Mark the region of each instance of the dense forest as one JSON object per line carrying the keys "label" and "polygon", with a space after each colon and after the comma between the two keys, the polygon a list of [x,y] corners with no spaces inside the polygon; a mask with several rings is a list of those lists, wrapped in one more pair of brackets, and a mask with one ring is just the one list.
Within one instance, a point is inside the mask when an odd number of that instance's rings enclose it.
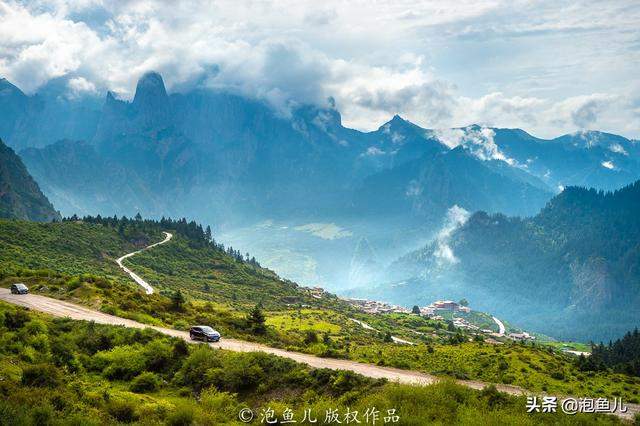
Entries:
{"label": "dense forest", "polygon": [[615,371],[632,375],[640,376],[640,333],[637,328],[632,331],[626,333],[622,338],[618,339],[614,342],[610,341],[608,345],[601,344],[592,346],[592,353],[590,357],[580,357],[578,364],[582,370],[602,370],[607,368],[611,368]]}

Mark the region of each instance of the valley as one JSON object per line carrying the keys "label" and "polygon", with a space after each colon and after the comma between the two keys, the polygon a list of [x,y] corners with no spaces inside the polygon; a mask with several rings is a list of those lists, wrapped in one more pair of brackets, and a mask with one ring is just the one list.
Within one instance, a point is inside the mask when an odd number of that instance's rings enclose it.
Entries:
{"label": "valley", "polygon": [[532,426],[545,425],[640,425],[640,78],[640,3],[629,0],[510,1],[313,1],[0,0],[0,426],[210,426],[247,424]]}
{"label": "valley", "polygon": [[[361,363],[416,371],[467,380],[518,386],[533,392],[552,392],[567,395],[610,396],[623,395],[630,404],[636,401],[637,381],[606,372],[589,373],[589,379],[575,365],[575,357],[535,343],[507,341],[498,345],[486,342],[472,331],[454,327],[450,320],[424,317],[408,313],[388,314],[366,314],[328,292],[317,298],[305,289],[253,264],[244,257],[206,241],[204,230],[194,223],[167,220],[160,222],[138,219],[87,218],[48,224],[8,221],[0,221],[1,287],[17,281],[24,282],[36,294],[83,305],[93,310],[151,326],[184,331],[192,323],[212,324],[224,335],[223,341],[243,340],[256,345],[322,357],[356,361]],[[126,265],[158,291],[148,295],[116,265],[115,259],[137,245],[143,247],[165,239],[164,228],[174,236],[170,241],[125,259]],[[258,304],[267,321],[258,328],[249,321],[249,313]],[[376,333],[352,320],[370,325]]]}

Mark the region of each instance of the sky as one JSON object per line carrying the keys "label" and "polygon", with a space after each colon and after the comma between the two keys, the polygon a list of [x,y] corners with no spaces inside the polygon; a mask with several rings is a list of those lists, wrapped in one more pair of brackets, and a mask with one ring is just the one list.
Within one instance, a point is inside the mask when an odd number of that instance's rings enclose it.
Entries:
{"label": "sky", "polygon": [[326,105],[329,97],[334,98],[346,126],[372,131],[397,114],[427,128],[462,127],[473,123],[499,127],[522,128],[539,137],[549,137],[592,128],[640,139],[640,1],[502,1],[498,0],[370,1],[246,1],[84,0],[14,1],[0,0],[0,74],[28,93],[35,93],[53,79],[66,81],[67,97],[102,96],[110,89],[126,99],[132,98],[137,79],[148,70],[160,71],[170,91],[184,91],[196,86],[230,90],[267,101],[285,115],[296,105],[306,103]]}

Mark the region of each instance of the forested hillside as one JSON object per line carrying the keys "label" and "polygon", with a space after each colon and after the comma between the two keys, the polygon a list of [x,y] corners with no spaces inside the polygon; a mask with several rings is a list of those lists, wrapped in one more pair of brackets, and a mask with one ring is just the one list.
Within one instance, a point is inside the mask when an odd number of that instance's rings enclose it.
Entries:
{"label": "forested hillside", "polygon": [[592,347],[592,353],[590,357],[581,357],[579,361],[579,365],[582,370],[589,371],[601,371],[608,368],[631,375],[640,376],[640,333],[636,327],[632,332],[627,332],[623,337],[618,339],[614,342],[611,341],[607,344],[601,343]]}
{"label": "forested hillside", "polygon": [[37,221],[50,221],[61,217],[40,190],[39,186],[30,175],[21,160],[12,149],[6,146],[0,138],[0,218],[13,218]]}
{"label": "forested hillside", "polygon": [[[640,314],[636,308],[640,298],[640,181],[614,192],[606,192],[575,187],[568,188],[551,200],[538,215],[530,219],[512,218],[480,212],[471,216],[467,222],[448,237],[402,258],[392,265],[390,273],[394,281],[405,280],[405,285],[380,287],[377,292],[397,302],[416,303],[438,297],[467,298],[480,308],[503,316],[512,322],[557,337],[590,340],[611,339],[638,325]],[[446,260],[440,256],[445,247],[453,257]]]}

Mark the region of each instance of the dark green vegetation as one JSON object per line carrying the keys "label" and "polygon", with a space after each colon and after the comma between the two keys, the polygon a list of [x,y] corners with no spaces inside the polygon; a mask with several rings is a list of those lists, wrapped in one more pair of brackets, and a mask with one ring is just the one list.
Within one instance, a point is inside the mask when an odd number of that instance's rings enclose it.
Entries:
{"label": "dark green vegetation", "polygon": [[[194,223],[165,220],[161,222],[139,219],[85,218],[87,220],[44,224],[0,220],[0,285],[5,287],[16,281],[25,282],[33,292],[80,303],[105,312],[151,324],[186,330],[192,324],[208,324],[220,331],[224,338],[233,337],[260,342],[277,347],[329,357],[347,358],[382,365],[419,370],[443,375],[519,385],[533,390],[594,396],[622,396],[629,402],[638,399],[638,380],[605,370],[591,373],[580,372],[570,357],[556,354],[550,349],[514,344],[494,348],[491,344],[475,341],[473,336],[447,324],[411,314],[370,315],[359,312],[331,294],[323,294],[318,300],[307,290],[291,282],[281,280],[271,271],[261,268],[254,261],[207,239],[207,232]],[[174,233],[174,238],[168,243],[143,252],[126,260],[127,264],[159,291],[149,296],[115,265],[114,259],[135,249],[163,239],[162,229]],[[412,346],[391,343],[391,335],[417,344]],[[154,378],[146,377],[135,386],[153,386]],[[351,318],[365,322],[375,329],[370,331]]]}
{"label": "dark green vegetation", "polygon": [[281,418],[285,409],[291,409],[300,422],[308,408],[322,423],[327,409],[338,409],[342,419],[348,407],[359,412],[361,420],[366,408],[375,407],[385,417],[388,409],[395,409],[401,425],[450,424],[518,424],[527,425],[550,424],[619,424],[615,418],[600,415],[526,414],[524,397],[509,397],[490,388],[475,391],[447,382],[425,387],[402,386],[365,378],[349,372],[310,369],[292,361],[260,353],[232,353],[167,337],[150,330],[137,330],[62,319],[53,319],[0,303],[0,425],[91,425],[122,423],[184,425],[244,424],[237,420],[239,411],[247,406],[257,414],[253,424],[260,424],[260,413],[270,408]]}
{"label": "dark green vegetation", "polygon": [[458,261],[454,263],[439,261],[436,255],[442,243],[438,242],[404,257],[394,264],[391,272],[395,280],[408,281],[404,286],[382,286],[377,293],[378,298],[399,303],[412,304],[444,297],[452,298],[467,297],[477,309],[491,312],[516,324],[554,337],[587,341],[609,340],[636,326],[640,321],[640,310],[636,309],[640,301],[640,181],[614,192],[607,192],[570,187],[551,200],[537,216],[525,219],[479,213],[474,214],[465,225],[454,231],[446,243]]}
{"label": "dark green vegetation", "polygon": [[578,364],[581,369],[586,370],[603,370],[608,368],[631,375],[640,376],[640,334],[637,328],[632,332],[628,332],[620,339],[605,345],[601,343],[592,347],[592,356],[587,358],[581,357]]}
{"label": "dark green vegetation", "polygon": [[6,146],[0,138],[0,218],[13,218],[36,221],[49,221],[61,218],[51,204],[43,194],[37,184],[30,175],[21,160],[12,149]]}

